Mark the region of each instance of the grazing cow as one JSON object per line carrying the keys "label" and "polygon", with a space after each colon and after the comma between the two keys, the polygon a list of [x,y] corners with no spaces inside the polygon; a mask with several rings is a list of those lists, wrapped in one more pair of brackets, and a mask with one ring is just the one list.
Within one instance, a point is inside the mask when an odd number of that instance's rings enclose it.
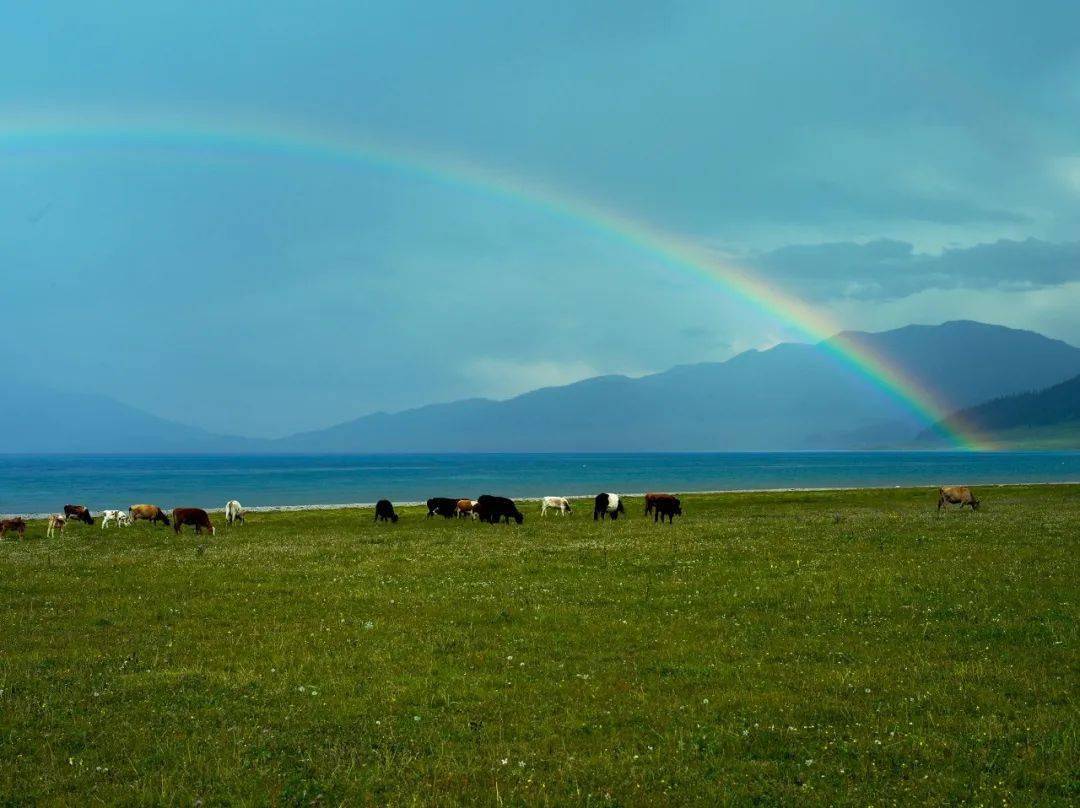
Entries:
{"label": "grazing cow", "polygon": [[129,515],[132,522],[142,520],[150,521],[152,523],[162,522],[166,527],[171,524],[170,519],[160,507],[150,504],[139,504],[128,507]]}
{"label": "grazing cow", "polygon": [[609,515],[613,521],[617,519],[619,514],[625,514],[625,508],[618,494],[611,493],[599,493],[594,500],[594,521],[598,519],[602,521]]}
{"label": "grazing cow", "polygon": [[227,525],[231,526],[238,521],[241,525],[245,523],[245,512],[238,500],[230,500],[226,505],[225,510]]}
{"label": "grazing cow", "polygon": [[673,522],[673,517],[677,515],[682,516],[681,502],[680,499],[672,495],[664,494],[652,494],[652,500],[647,505],[647,513],[650,509],[654,515],[654,523],[657,521],[663,522],[665,515],[668,519],[669,523]]}
{"label": "grazing cow", "polygon": [[110,524],[115,522],[118,527],[126,526],[130,524],[129,513],[119,510],[103,510],[102,514],[101,529],[103,530]]}
{"label": "grazing cow", "polygon": [[12,517],[14,518],[0,520],[0,539],[4,539],[9,531],[17,534],[20,539],[25,538],[26,523],[24,519],[20,517]]}
{"label": "grazing cow", "polygon": [[64,516],[57,514],[49,515],[47,526],[47,538],[52,538],[56,532],[63,533],[66,524],[66,520]]}
{"label": "grazing cow", "polygon": [[380,499],[375,506],[375,522],[382,521],[389,521],[393,523],[397,522],[399,517],[394,510],[392,503],[386,499]]}
{"label": "grazing cow", "polygon": [[437,514],[446,518],[452,518],[456,516],[459,499],[443,497],[436,497],[427,500],[428,513],[427,518]]}
{"label": "grazing cow", "polygon": [[571,505],[568,499],[564,497],[554,496],[546,496],[542,498],[541,513],[541,517],[545,516],[546,512],[549,508],[558,510],[560,517],[566,513],[572,513]]}
{"label": "grazing cow", "polygon": [[513,501],[509,498],[487,495],[481,495],[477,501],[476,510],[480,521],[496,524],[504,520],[508,525],[511,518],[519,525],[523,523],[525,517],[518,509]]}
{"label": "grazing cow", "polygon": [[89,525],[93,525],[93,519],[91,513],[85,506],[79,505],[64,505],[64,514],[67,519],[72,519],[77,521],[81,521]]}
{"label": "grazing cow", "polygon": [[647,516],[654,512],[654,502],[657,498],[673,496],[666,493],[646,493],[644,498],[645,502],[645,515]]}
{"label": "grazing cow", "polygon": [[476,518],[476,507],[477,501],[469,499],[462,499],[457,502],[456,509],[456,515],[460,518]]}
{"label": "grazing cow", "polygon": [[206,511],[199,508],[174,508],[172,512],[173,527],[175,534],[180,534],[183,525],[189,525],[194,526],[196,534],[200,534],[204,528],[212,535],[216,535],[216,531]]}
{"label": "grazing cow", "polygon": [[980,503],[967,486],[947,486],[939,488],[938,512],[948,504],[959,504],[961,511],[965,505],[970,506],[972,510],[976,510],[980,508]]}

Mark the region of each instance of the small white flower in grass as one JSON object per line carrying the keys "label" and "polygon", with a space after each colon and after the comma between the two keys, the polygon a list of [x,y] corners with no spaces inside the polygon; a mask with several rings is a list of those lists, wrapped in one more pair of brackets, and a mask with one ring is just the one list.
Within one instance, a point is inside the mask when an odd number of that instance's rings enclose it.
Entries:
{"label": "small white flower in grass", "polygon": [[501,760],[501,765],[507,765],[509,761],[508,758],[505,758]]}
{"label": "small white flower in grass", "polygon": [[704,705],[708,705],[709,704],[709,700],[708,698],[704,698],[702,702]]}
{"label": "small white flower in grass", "polygon": [[418,722],[421,720],[420,717],[421,716],[415,715],[413,717],[414,722]]}

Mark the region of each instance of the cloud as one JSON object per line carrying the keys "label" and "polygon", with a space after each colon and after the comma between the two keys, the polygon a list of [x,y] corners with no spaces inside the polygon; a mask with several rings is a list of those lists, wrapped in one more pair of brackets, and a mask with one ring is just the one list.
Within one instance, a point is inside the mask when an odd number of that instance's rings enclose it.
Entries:
{"label": "cloud", "polygon": [[904,298],[928,290],[974,289],[1004,292],[1023,291],[1057,286],[1080,280],[1080,242],[1053,243],[1030,238],[1023,241],[1004,240],[962,248],[947,248],[937,254],[916,253],[911,243],[888,239],[879,239],[864,243],[845,242],[810,245],[793,245],[750,256],[747,262],[779,283],[790,286],[806,297],[821,300],[850,299],[880,301]]}

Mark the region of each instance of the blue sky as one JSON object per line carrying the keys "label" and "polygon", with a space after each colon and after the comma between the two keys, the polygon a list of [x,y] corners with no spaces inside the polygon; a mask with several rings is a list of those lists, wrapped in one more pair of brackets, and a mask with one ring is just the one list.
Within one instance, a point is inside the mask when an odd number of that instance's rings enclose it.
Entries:
{"label": "blue sky", "polygon": [[[547,3],[218,3],[42,3],[8,7],[0,40],[0,117],[8,126],[43,116],[83,119],[270,119],[458,158],[606,205],[729,255],[832,314],[844,327],[876,329],[962,317],[1031,328],[1080,345],[1080,8],[1074,3]],[[602,373],[643,373],[799,337],[706,281],[681,275],[591,229],[526,205],[388,169],[280,153],[132,142],[94,143],[75,137],[50,143],[0,142],[0,259],[6,292],[5,366],[20,377],[69,384],[213,430],[268,436],[321,426],[368,412],[478,395],[498,396]]]}

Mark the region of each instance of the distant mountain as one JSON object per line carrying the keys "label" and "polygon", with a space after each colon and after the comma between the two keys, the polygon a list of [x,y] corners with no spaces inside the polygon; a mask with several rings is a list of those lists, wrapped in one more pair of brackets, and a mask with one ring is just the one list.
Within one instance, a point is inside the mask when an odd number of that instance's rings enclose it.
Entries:
{"label": "distant mountain", "polygon": [[[1002,397],[959,411],[938,426],[953,429],[971,425],[997,443],[1009,446],[1024,446],[1034,448],[1080,448],[1080,375],[1040,391]],[[938,443],[939,429],[925,431],[919,437],[920,443]]]}
{"label": "distant mountain", "polygon": [[[685,365],[645,377],[601,376],[564,386],[539,389],[504,401],[473,399],[427,406],[393,414],[375,413],[333,427],[276,440],[258,440],[221,436],[157,417],[105,397],[11,383],[0,398],[0,452],[145,453],[350,453],[568,451],[711,451],[880,448],[910,445],[925,426],[906,404],[836,358],[831,340],[816,344],[782,344],[768,350],[745,352],[725,362]],[[863,345],[939,395],[954,411],[990,400],[1044,388],[1080,374],[1080,349],[1035,333],[959,320],[936,326],[911,326],[879,333],[850,332],[841,336]]]}
{"label": "distant mountain", "polygon": [[[334,427],[274,441],[276,450],[292,452],[572,451],[685,451],[884,447],[910,443],[925,425],[904,404],[832,356],[831,340],[817,344],[782,344],[765,351],[748,351],[725,362],[688,365],[636,379],[619,376],[596,377],[565,386],[540,389],[505,401],[477,399],[433,405],[393,414],[375,413]],[[993,398],[1045,387],[1080,373],[1080,349],[1032,332],[957,320],[937,326],[911,326],[880,333],[851,332],[841,335],[870,349],[940,395],[952,408],[959,409]]]}
{"label": "distant mountain", "polygon": [[0,453],[172,453],[195,452],[241,452],[255,449],[258,442],[215,435],[197,428],[166,420],[103,396],[51,389],[28,383],[10,383],[0,398]]}

